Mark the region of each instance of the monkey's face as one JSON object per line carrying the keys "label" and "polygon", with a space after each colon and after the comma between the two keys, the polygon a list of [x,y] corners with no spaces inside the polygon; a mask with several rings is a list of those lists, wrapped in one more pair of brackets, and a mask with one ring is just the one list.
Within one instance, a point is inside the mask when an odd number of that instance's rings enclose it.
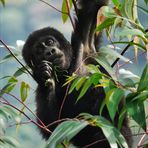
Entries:
{"label": "monkey's face", "polygon": [[39,40],[33,45],[32,54],[33,58],[32,56],[33,61],[32,61],[34,65],[37,65],[43,61],[44,61],[44,60],[49,62],[53,64],[53,66],[56,66],[61,69],[67,69],[69,66],[69,62],[66,62],[65,52],[65,48],[63,51],[61,48],[60,42],[53,36],[48,36],[50,35],[39,38]]}

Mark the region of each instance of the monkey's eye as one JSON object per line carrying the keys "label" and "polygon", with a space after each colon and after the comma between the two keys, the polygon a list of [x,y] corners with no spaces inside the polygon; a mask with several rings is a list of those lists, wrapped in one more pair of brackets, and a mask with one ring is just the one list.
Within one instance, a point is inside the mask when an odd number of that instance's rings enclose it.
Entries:
{"label": "monkey's eye", "polygon": [[51,39],[49,39],[44,43],[48,46],[50,46],[54,45],[54,40],[50,38]]}

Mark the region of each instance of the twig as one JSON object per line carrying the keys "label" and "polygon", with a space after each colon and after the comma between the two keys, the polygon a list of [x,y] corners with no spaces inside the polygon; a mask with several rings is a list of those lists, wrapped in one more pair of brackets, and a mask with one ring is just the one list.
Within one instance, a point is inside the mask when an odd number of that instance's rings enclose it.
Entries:
{"label": "twig", "polygon": [[148,126],[147,129],[144,135],[143,135],[138,143],[137,148],[140,148],[142,144],[144,139],[148,134]]}
{"label": "twig", "polygon": [[60,13],[67,14],[68,16],[68,13],[66,12],[61,11],[52,5],[47,2],[43,0],[38,0],[49,6],[55,10]]}
{"label": "twig", "polygon": [[100,143],[108,140],[104,138],[105,139],[98,140],[87,145],[82,148],[88,148],[98,143]]}
{"label": "twig", "polygon": [[8,126],[10,128],[17,125],[20,125],[32,123],[32,120],[27,120],[29,121],[24,121],[19,123],[15,123]]}
{"label": "twig", "polygon": [[70,85],[69,83],[66,89],[65,95],[62,102],[59,113],[58,118],[58,120],[60,120],[63,107],[66,100],[66,99]]}
{"label": "twig", "polygon": [[20,61],[14,54],[8,46],[1,40],[0,41],[9,52],[16,60],[29,74],[33,77],[32,73],[21,63],[23,62],[20,62]]}
{"label": "twig", "polygon": [[[140,45],[139,44],[133,43],[133,39],[132,41],[128,42],[127,43],[128,44],[122,52],[121,55],[125,55],[124,54],[130,46],[134,44],[141,47],[142,48],[144,47]],[[116,64],[120,59],[121,58],[117,58],[111,66],[112,67],[114,67]],[[114,42],[114,44],[117,43],[125,43],[127,42]],[[145,32],[148,32],[148,29],[146,29]],[[144,49],[145,49],[146,48],[144,48]]]}
{"label": "twig", "polygon": [[[32,120],[30,121],[39,127],[45,130],[50,133],[52,133],[50,130],[45,127],[42,126],[33,120],[26,114],[22,111],[13,105],[5,101],[1,101],[0,99],[0,103],[1,103],[5,105],[9,106],[13,108],[24,115],[28,120]],[[6,98],[1,97],[4,99]]]}
{"label": "twig", "polygon": [[[47,2],[43,0],[38,0],[44,3],[52,8],[58,12],[60,12],[60,13],[68,15],[70,19],[71,23],[74,29],[74,23],[73,23],[73,20],[71,14],[70,14],[70,6],[69,6],[69,1],[68,0],[66,0],[67,10],[68,10],[68,13],[66,12],[61,11],[55,7]],[[73,4],[75,5],[75,2]],[[75,6],[74,7],[75,7]],[[76,9],[76,8],[75,9]]]}
{"label": "twig", "polygon": [[71,121],[76,120],[80,121],[76,118],[62,118],[64,119],[60,119],[55,121],[51,123],[46,126],[47,128],[51,126],[60,122],[67,121]]}
{"label": "twig", "polygon": [[[10,93],[4,91],[4,93],[8,94],[9,95],[15,99],[19,102],[29,111],[30,111],[30,114],[31,112],[44,127],[45,127],[44,123],[42,122],[38,116],[36,116],[36,115],[30,108],[26,106],[26,104],[19,100],[17,97]],[[0,97],[2,98],[1,95]],[[1,89],[0,91],[2,91]]]}
{"label": "twig", "polygon": [[73,27],[74,30],[75,28],[75,26],[70,12],[70,7],[69,2],[70,1],[66,0],[66,4],[68,12],[68,15],[70,20]]}
{"label": "twig", "polygon": [[[133,57],[133,58],[119,66],[119,68],[123,67],[123,66],[131,61],[132,61],[137,57]],[[137,55],[139,56],[143,55],[144,53],[145,55],[145,51]]]}

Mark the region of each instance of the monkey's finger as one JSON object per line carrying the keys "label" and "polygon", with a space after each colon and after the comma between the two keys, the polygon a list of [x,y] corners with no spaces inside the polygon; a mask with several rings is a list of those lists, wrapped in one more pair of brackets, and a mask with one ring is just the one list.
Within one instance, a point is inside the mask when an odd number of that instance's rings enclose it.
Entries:
{"label": "monkey's finger", "polygon": [[49,65],[47,64],[49,63],[43,63],[38,66],[38,69],[43,70],[49,69],[47,70],[52,71],[52,67]]}
{"label": "monkey's finger", "polygon": [[44,78],[50,78],[51,76],[51,72],[47,71],[44,71],[42,74]]}

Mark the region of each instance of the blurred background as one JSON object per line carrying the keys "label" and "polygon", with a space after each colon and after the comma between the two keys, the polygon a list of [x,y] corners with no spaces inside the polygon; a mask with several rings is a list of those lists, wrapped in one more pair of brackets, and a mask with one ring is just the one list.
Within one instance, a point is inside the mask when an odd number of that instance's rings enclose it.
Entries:
{"label": "blurred background", "polygon": [[[69,21],[64,24],[63,23],[61,18],[61,14],[42,2],[38,0],[6,0],[6,6],[4,7],[0,4],[0,39],[4,41],[7,45],[16,47],[16,41],[19,40],[25,41],[30,32],[44,27],[51,26],[56,28],[62,32],[70,42],[70,35],[71,37],[72,27]],[[31,123],[27,123],[22,125],[16,129],[13,124],[9,127],[6,134],[15,137],[21,144],[23,148],[43,148],[45,144],[44,139],[43,141],[39,133],[37,127]],[[11,60],[3,64],[0,64],[0,78],[6,76],[12,75],[20,66],[15,60]],[[32,109],[35,113],[34,91],[35,93],[36,84],[29,76],[23,75],[18,79],[28,82],[31,86],[31,90],[28,98],[26,102],[27,106]],[[135,74],[140,75],[142,71],[144,62],[146,57],[140,57],[137,63],[130,65],[126,65],[125,68],[131,69]],[[62,0],[47,0],[47,2],[54,6],[61,11]],[[148,26],[148,19],[146,15],[141,11],[139,11],[139,18],[144,26]],[[8,51],[4,48],[0,48],[0,61],[8,54]],[[146,7],[143,0],[138,1],[138,5],[142,7]],[[6,80],[0,80],[0,89],[6,84]],[[19,99],[19,91],[17,87],[12,93],[16,95]],[[21,107],[16,101],[9,97],[9,98],[16,106]],[[128,52],[125,56],[133,57],[133,53]],[[138,66],[140,68],[134,68]],[[26,120],[24,117],[22,120]],[[21,53],[21,48],[20,51]]]}

